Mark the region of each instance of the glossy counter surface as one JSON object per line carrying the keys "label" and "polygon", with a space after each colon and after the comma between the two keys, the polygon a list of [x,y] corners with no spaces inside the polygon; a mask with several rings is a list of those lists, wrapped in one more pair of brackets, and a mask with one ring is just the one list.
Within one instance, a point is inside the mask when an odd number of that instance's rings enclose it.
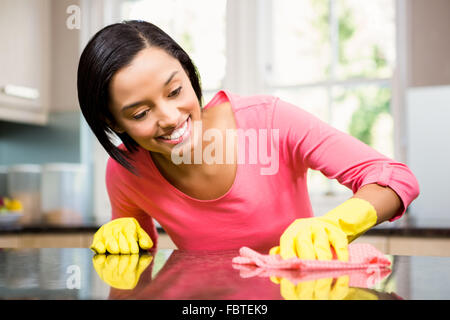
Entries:
{"label": "glossy counter surface", "polygon": [[280,274],[271,274],[255,269],[238,267],[230,262],[237,255],[237,251],[215,252],[185,252],[177,250],[162,249],[135,256],[102,256],[100,260],[94,261],[94,253],[88,249],[0,249],[0,299],[141,299],[234,300],[247,299],[270,300],[303,298],[372,299],[450,299],[450,257],[402,256],[386,256],[393,262],[389,270],[366,270],[337,273],[303,273],[296,271]]}

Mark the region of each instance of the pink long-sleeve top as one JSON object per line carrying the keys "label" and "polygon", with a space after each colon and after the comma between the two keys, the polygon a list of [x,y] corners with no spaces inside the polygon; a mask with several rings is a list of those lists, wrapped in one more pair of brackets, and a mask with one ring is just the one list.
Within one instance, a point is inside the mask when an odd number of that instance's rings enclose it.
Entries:
{"label": "pink long-sleeve top", "polygon": [[[238,131],[238,165],[233,185],[222,197],[210,200],[195,199],[176,188],[165,179],[155,165],[148,151],[142,148],[130,155],[140,176],[133,175],[110,157],[106,172],[106,184],[112,208],[112,219],[123,217],[135,217],[156,244],[157,234],[153,219],[159,222],[179,249],[200,250],[223,250],[239,248],[245,246],[255,249],[266,249],[278,245],[281,234],[295,219],[314,216],[307,189],[307,169],[319,170],[330,179],[336,179],[355,193],[362,186],[374,183],[392,188],[402,200],[403,207],[390,221],[396,220],[402,216],[409,205],[419,194],[418,182],[408,167],[381,154],[355,138],[332,127],[306,111],[276,97],[265,95],[241,96],[220,90],[204,108],[211,108],[226,101],[231,103]],[[255,149],[255,141],[249,138],[256,133],[259,149]]]}

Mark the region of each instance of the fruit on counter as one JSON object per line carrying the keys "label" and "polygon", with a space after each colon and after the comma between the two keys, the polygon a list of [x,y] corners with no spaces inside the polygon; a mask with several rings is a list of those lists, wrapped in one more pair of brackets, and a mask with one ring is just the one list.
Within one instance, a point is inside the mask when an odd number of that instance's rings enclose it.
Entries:
{"label": "fruit on counter", "polygon": [[22,211],[23,209],[22,203],[18,200],[16,199],[12,199],[5,197],[0,197],[0,213],[4,213],[10,211],[15,211],[13,212]]}

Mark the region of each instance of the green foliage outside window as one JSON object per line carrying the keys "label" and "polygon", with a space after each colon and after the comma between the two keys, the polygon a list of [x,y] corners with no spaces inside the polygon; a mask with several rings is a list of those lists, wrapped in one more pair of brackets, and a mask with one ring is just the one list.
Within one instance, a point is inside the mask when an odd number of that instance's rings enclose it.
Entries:
{"label": "green foliage outside window", "polygon": [[379,116],[384,113],[389,113],[390,99],[390,90],[387,88],[383,88],[378,90],[375,97],[369,96],[360,91],[361,92],[355,92],[359,102],[359,108],[353,113],[349,127],[349,133],[363,142],[369,145],[372,145],[372,130]]}
{"label": "green foliage outside window", "polygon": [[[367,144],[371,146],[372,138],[372,130],[378,118],[381,114],[390,113],[390,104],[391,94],[389,88],[380,88],[375,95],[370,94],[370,90],[347,90],[333,100],[336,102],[345,101],[350,95],[358,97],[358,107],[353,114],[348,128],[348,132],[355,137]],[[344,78],[373,78],[377,71],[387,67],[387,60],[381,48],[377,44],[372,44],[371,57],[362,57],[359,59],[370,59],[369,67],[361,69],[358,73],[344,70],[350,70],[350,68],[345,68],[351,65],[355,58],[349,58],[346,54],[346,47],[349,41],[354,35],[357,29],[354,19],[352,9],[346,6],[345,0],[337,0],[341,12],[338,16],[338,60],[339,66],[344,72]],[[317,18],[313,24],[321,33],[324,41],[329,41],[330,37],[329,10],[329,0],[311,0],[317,14]],[[327,69],[327,74],[331,77],[330,66]]]}

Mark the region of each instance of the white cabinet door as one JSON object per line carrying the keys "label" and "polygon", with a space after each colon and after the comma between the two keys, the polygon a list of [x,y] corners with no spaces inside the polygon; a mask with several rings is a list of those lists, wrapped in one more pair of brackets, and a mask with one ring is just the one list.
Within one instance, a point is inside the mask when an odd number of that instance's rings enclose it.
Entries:
{"label": "white cabinet door", "polygon": [[0,0],[0,119],[14,121],[32,123],[45,123],[47,110],[49,103],[50,47],[50,0]]}

